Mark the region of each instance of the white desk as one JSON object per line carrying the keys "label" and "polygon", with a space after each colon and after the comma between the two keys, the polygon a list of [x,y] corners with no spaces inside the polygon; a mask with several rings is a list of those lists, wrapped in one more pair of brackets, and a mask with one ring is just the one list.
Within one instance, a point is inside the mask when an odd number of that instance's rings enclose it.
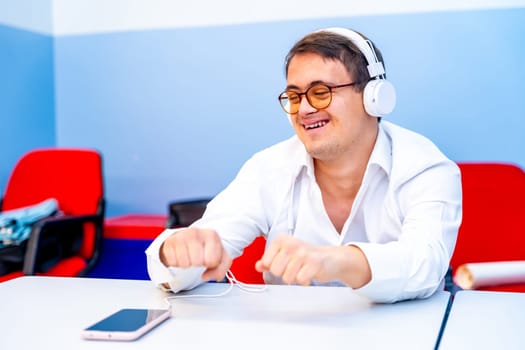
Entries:
{"label": "white desk", "polygon": [[503,349],[508,350],[512,349],[521,350],[525,349],[525,293],[516,293],[473,291],[460,291],[456,293],[440,345],[439,350],[460,349],[474,349],[478,350],[487,349]]}
{"label": "white desk", "polygon": [[[173,317],[135,342],[86,341],[80,337],[80,330],[117,309],[127,307],[166,307],[164,297],[169,294],[156,289],[149,281],[76,278],[23,277],[0,284],[0,294],[5,302],[0,305],[0,349],[169,349],[178,350],[201,349],[262,349],[266,350],[289,349],[434,349],[450,294],[446,292],[440,292],[428,299],[381,305],[372,304],[348,288],[332,287],[269,286],[264,293],[248,294],[235,287],[227,296],[210,299],[179,299],[173,301]],[[196,289],[195,293],[216,293],[229,285],[210,283]]]}

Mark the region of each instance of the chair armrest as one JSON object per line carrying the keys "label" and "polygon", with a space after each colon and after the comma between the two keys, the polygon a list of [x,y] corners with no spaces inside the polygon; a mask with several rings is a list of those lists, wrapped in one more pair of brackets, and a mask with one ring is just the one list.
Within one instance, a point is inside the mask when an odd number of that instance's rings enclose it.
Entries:
{"label": "chair armrest", "polygon": [[[63,215],[59,216],[49,217],[39,221],[33,225],[27,246],[24,262],[23,271],[25,275],[35,275],[39,259],[42,255],[40,249],[46,239],[56,239],[57,242],[62,242],[68,239],[74,239],[76,233],[79,237],[84,235],[83,224],[88,223],[92,223],[96,226],[102,226],[103,218],[98,215]],[[102,238],[102,231],[95,229],[95,234],[101,237],[96,237],[96,245],[99,244]],[[56,246],[56,250],[62,247]],[[82,244],[81,238],[79,249]]]}

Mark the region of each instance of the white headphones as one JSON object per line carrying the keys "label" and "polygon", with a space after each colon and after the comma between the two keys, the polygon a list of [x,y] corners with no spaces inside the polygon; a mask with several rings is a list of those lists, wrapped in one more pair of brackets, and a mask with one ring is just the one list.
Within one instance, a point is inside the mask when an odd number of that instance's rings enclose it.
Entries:
{"label": "white headphones", "polygon": [[369,115],[377,117],[384,116],[392,112],[396,103],[396,93],[393,84],[386,80],[384,67],[382,62],[378,60],[372,43],[364,38],[358,33],[349,29],[337,27],[322,29],[317,32],[323,31],[340,35],[348,38],[351,42],[357,46],[366,59],[368,64],[367,68],[370,76],[374,80],[370,80],[364,88],[363,97],[364,108]]}

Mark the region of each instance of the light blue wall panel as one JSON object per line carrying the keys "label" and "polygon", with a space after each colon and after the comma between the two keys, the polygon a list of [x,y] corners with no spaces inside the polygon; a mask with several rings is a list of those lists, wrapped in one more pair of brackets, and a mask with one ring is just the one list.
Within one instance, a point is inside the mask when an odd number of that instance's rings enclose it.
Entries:
{"label": "light blue wall panel", "polygon": [[53,50],[53,39],[48,36],[0,25],[0,189],[2,193],[8,177],[13,167],[20,156],[32,148],[52,146],[55,144]]}
{"label": "light blue wall panel", "polygon": [[109,214],[129,212],[165,212],[169,200],[214,194],[221,190],[234,176],[243,162],[255,151],[291,135],[291,129],[277,102],[277,96],[284,83],[282,71],[282,58],[285,48],[278,49],[270,36],[262,37],[264,26],[247,26],[122,33],[91,36],[57,38],[56,53],[57,66],[56,79],[57,92],[58,144],[63,145],[82,145],[100,148],[104,155]]}
{"label": "light blue wall panel", "polygon": [[389,78],[398,88],[398,107],[388,119],[429,136],[452,159],[460,161],[510,161],[525,167],[524,141],[525,117],[522,106],[525,94],[521,84],[525,79],[525,49],[522,43],[525,36],[525,9],[514,9],[395,15],[297,21],[198,28],[125,32],[119,33],[57,37],[55,42],[56,76],[57,144],[96,147],[104,153],[109,215],[136,212],[165,213],[168,201],[183,198],[214,195],[231,181],[242,164],[252,153],[291,135],[292,130],[279,108],[276,97],[284,86],[283,59],[290,46],[305,33],[320,27],[339,25],[355,28],[370,36],[383,51]]}
{"label": "light blue wall panel", "polygon": [[451,158],[460,161],[504,161],[513,162],[525,167],[525,111],[523,104],[525,93],[523,86],[525,79],[525,9],[466,12],[405,16],[384,18],[381,23],[395,32],[395,38],[386,39],[389,46],[395,42],[404,41],[403,49],[397,51],[394,44],[389,49],[396,52],[390,63],[391,73],[390,78],[397,82],[400,99],[395,115],[395,121],[431,137]]}

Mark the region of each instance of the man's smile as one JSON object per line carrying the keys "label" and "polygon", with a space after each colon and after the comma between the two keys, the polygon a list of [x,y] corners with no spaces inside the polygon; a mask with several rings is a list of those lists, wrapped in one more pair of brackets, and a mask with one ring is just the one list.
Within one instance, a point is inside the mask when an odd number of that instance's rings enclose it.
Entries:
{"label": "man's smile", "polygon": [[311,123],[307,123],[309,124],[304,123],[302,124],[305,129],[308,130],[320,128],[325,126],[330,121],[326,120],[321,120]]}

